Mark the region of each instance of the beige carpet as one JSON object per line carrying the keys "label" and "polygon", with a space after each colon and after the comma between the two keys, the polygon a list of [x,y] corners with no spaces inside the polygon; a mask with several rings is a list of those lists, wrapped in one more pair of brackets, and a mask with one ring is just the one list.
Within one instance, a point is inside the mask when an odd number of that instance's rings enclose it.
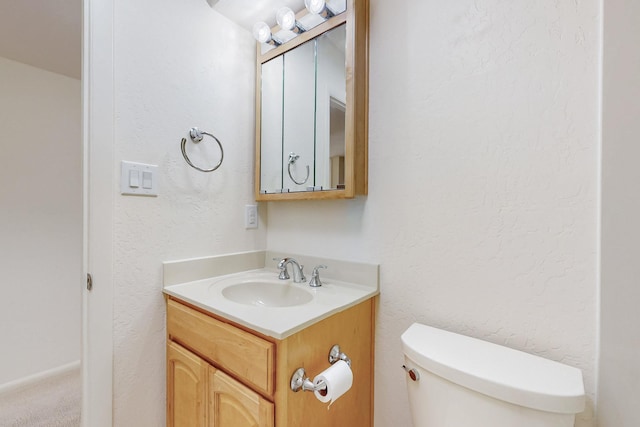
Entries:
{"label": "beige carpet", "polygon": [[80,427],[81,384],[80,369],[76,369],[12,392],[0,396],[0,427]]}

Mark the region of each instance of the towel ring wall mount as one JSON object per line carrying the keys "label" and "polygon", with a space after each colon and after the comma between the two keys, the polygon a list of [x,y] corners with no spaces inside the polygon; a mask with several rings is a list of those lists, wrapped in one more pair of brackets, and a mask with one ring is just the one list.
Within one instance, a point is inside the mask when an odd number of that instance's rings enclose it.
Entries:
{"label": "towel ring wall mount", "polygon": [[219,147],[220,151],[220,160],[213,168],[209,169],[204,169],[197,166],[192,163],[188,156],[186,152],[186,138],[182,138],[181,143],[181,148],[182,154],[187,164],[193,168],[202,172],[212,172],[219,168],[223,162],[224,156],[224,152],[223,147],[219,139],[212,134],[207,132],[201,131],[196,127],[190,129],[189,134],[190,138],[195,145],[203,140],[203,135],[209,136],[215,140]]}

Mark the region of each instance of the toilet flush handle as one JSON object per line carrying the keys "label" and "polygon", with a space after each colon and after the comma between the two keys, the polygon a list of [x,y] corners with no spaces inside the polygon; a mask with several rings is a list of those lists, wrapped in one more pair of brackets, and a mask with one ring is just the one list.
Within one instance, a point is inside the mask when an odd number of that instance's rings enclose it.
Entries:
{"label": "toilet flush handle", "polygon": [[402,367],[408,374],[412,381],[417,381],[420,379],[420,375],[418,371],[416,369],[412,368],[411,369],[406,366],[407,365],[402,365]]}

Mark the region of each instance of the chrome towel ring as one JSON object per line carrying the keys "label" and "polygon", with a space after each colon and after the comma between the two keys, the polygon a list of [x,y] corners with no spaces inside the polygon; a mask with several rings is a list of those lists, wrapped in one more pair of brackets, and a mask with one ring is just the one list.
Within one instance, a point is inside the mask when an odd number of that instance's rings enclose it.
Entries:
{"label": "chrome towel ring", "polygon": [[219,147],[221,156],[219,161],[217,165],[210,169],[204,169],[194,165],[190,160],[186,152],[186,138],[182,138],[181,143],[181,148],[182,154],[184,158],[188,165],[199,171],[204,172],[212,172],[219,168],[223,162],[224,156],[224,151],[221,142],[213,135],[207,132],[201,131],[196,127],[190,129],[189,135],[192,142],[196,144],[203,140],[203,135],[209,136],[215,140]]}
{"label": "chrome towel ring", "polygon": [[290,178],[294,183],[298,185],[302,185],[306,183],[309,177],[309,165],[306,165],[306,177],[301,181],[296,180],[293,175],[291,171],[291,166],[296,163],[296,161],[301,157],[293,152],[292,151],[289,155],[288,166],[288,174]]}

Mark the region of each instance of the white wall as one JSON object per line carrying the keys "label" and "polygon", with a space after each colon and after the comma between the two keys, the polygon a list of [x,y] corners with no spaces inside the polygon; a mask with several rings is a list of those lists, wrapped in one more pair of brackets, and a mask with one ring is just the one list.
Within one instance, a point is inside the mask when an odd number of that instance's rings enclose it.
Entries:
{"label": "white wall", "polygon": [[[159,164],[162,180],[159,198],[122,197],[114,187],[115,204],[114,375],[114,425],[157,426],[164,422],[164,310],[161,292],[161,262],[165,260],[262,248],[381,263],[381,294],[377,320],[376,425],[409,425],[399,336],[412,321],[419,321],[514,347],[583,368],[590,404],[576,425],[591,426],[595,382],[597,214],[598,78],[598,0],[575,2],[468,0],[456,2],[372,0],[371,28],[370,143],[369,197],[348,201],[269,203],[269,232],[243,230],[243,204],[252,201],[254,45],[248,33],[240,31],[201,1],[115,1],[115,42],[116,176],[121,159]],[[192,125],[216,133],[225,145],[225,162],[219,171],[206,175],[188,168],[180,156],[179,141]]]}
{"label": "white wall", "polygon": [[0,385],[80,360],[82,227],[81,107],[81,86],[78,80],[6,59],[0,57],[0,270],[1,274],[0,323],[2,327],[2,350],[0,354]]}
{"label": "white wall", "polygon": [[410,425],[399,336],[412,322],[418,321],[495,342],[582,368],[588,395],[588,408],[575,425],[592,427],[595,386],[597,251],[599,1],[593,0],[576,2],[465,0],[455,2],[398,0],[394,2],[371,0],[369,196],[350,201],[269,203],[267,249],[381,263],[381,293],[376,325],[376,426]]}
{"label": "white wall", "polygon": [[[158,164],[161,177],[159,198],[120,196],[114,187],[115,206],[114,365],[114,425],[157,426],[165,424],[165,312],[162,291],[161,261],[265,248],[264,224],[257,230],[244,230],[244,204],[254,203],[253,192],[255,45],[251,35],[212,10],[204,0],[143,0],[137,1],[115,0],[115,154],[114,175],[119,176],[119,160]],[[191,169],[183,159],[180,150],[180,140],[193,125],[212,133],[222,141],[225,151],[224,163],[217,171],[207,174]],[[216,145],[208,137],[202,143],[213,155]],[[192,161],[205,166],[207,160],[194,151]]]}
{"label": "white wall", "polygon": [[601,328],[598,406],[598,425],[602,427],[630,427],[640,425],[640,413],[638,409],[638,379],[640,375],[640,331],[637,327],[640,323],[640,289],[638,285],[640,266],[637,260],[640,228],[636,219],[640,212],[640,199],[637,188],[640,178],[640,168],[638,164],[640,153],[639,135],[640,131],[640,52],[638,51],[640,4],[632,0],[612,0],[604,2],[603,105],[602,182]]}

